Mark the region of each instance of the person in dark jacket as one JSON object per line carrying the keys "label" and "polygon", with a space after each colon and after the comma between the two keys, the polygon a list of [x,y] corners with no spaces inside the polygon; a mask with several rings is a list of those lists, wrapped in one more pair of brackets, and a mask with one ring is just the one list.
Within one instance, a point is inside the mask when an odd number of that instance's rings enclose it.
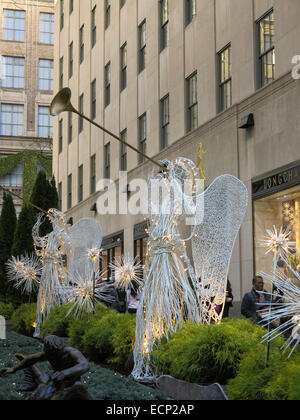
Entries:
{"label": "person in dark jacket", "polygon": [[234,298],[232,291],[232,287],[230,282],[228,278],[227,285],[226,295],[224,311],[223,315],[223,319],[225,318],[229,318],[229,314],[230,308],[234,307],[233,306],[233,302]]}
{"label": "person in dark jacket", "polygon": [[264,281],[262,276],[256,276],[253,280],[253,287],[252,291],[246,294],[243,299],[242,304],[241,311],[242,315],[246,317],[247,319],[251,319],[253,323],[258,324],[262,321],[262,317],[263,311],[269,310],[270,304],[270,300],[271,300],[270,296],[264,293],[268,293],[264,289]]}

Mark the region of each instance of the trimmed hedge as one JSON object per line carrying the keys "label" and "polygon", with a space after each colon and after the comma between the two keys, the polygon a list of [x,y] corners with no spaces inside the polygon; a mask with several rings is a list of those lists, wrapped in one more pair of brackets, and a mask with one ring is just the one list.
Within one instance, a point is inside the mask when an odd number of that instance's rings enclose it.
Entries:
{"label": "trimmed hedge", "polygon": [[32,336],[33,328],[33,324],[35,323],[36,317],[37,306],[36,302],[31,304],[24,304],[21,306],[13,313],[11,321],[14,329],[17,333],[29,336]]}
{"label": "trimmed hedge", "polygon": [[14,312],[14,306],[11,304],[7,304],[0,302],[0,316],[4,317],[6,320],[10,320]]}
{"label": "trimmed hedge", "polygon": [[157,347],[152,354],[152,364],[157,374],[168,374],[177,378],[194,383],[203,384],[209,384],[218,382],[224,385],[231,379],[236,376],[242,356],[260,343],[262,337],[265,331],[261,327],[253,325],[250,321],[235,319],[233,320],[225,320],[219,325],[198,325],[187,323],[180,331],[173,335],[169,341],[163,340]]}

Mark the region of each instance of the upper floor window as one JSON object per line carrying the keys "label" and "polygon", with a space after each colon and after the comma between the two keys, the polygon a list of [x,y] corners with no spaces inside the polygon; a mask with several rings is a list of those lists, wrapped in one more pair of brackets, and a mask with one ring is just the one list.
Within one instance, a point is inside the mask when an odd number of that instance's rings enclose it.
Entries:
{"label": "upper floor window", "polygon": [[197,90],[197,73],[195,73],[187,79],[187,130],[188,132],[193,130],[197,128],[198,126],[198,106],[197,95],[198,97]]}
{"label": "upper floor window", "polygon": [[74,56],[73,51],[73,40],[69,46],[69,77],[70,79],[73,75],[73,61],[74,63],[73,54]]}
{"label": "upper floor window", "polygon": [[73,12],[74,8],[74,0],[69,0],[69,13],[71,14]]}
{"label": "upper floor window", "polygon": [[[120,170],[123,171],[127,171],[127,147],[125,144],[121,143],[120,146]],[[127,129],[126,129],[122,131],[121,135],[121,139],[126,142],[127,142]]]}
{"label": "upper floor window", "polygon": [[110,90],[111,80],[110,67],[110,63],[108,63],[105,67],[105,87],[105,91],[104,104],[106,108],[110,103]]}
{"label": "upper floor window", "polygon": [[53,118],[50,114],[50,112],[49,107],[43,106],[39,106],[38,109],[38,137],[48,138],[52,138],[53,136]]}
{"label": "upper floor window", "polygon": [[105,0],[105,29],[107,29],[108,28],[110,24],[111,12],[111,0]]}
{"label": "upper floor window", "polygon": [[[79,113],[82,114],[83,114],[84,108],[84,94],[81,94],[79,98]],[[79,115],[78,122],[78,126],[79,132],[80,134],[83,130],[84,126],[84,121],[82,117],[80,116]]]}
{"label": "upper floor window", "polygon": [[59,89],[61,90],[63,87],[64,80],[63,75],[63,71],[64,61],[63,57],[61,57],[59,63]]}
{"label": "upper floor window", "polygon": [[[0,177],[0,184],[4,187],[22,187],[23,185],[23,165],[21,162],[10,174],[3,177]],[[0,155],[0,158],[4,158],[8,156],[3,155]]]}
{"label": "upper floor window", "polygon": [[120,0],[120,8],[121,8],[125,5],[126,1],[127,0]]}
{"label": "upper floor window", "polygon": [[41,43],[49,44],[53,45],[54,43],[54,14],[46,13],[40,13],[40,37],[39,39]]}
{"label": "upper floor window", "polygon": [[143,71],[145,69],[146,65],[146,21],[144,21],[139,27],[139,72]]}
{"label": "upper floor window", "polygon": [[259,39],[259,56],[260,78],[260,87],[262,87],[273,81],[275,78],[275,47],[274,43],[275,33],[274,28],[275,24],[274,19],[274,14],[273,10],[258,21]]}
{"label": "upper floor window", "polygon": [[39,61],[39,90],[48,91],[53,91],[53,60],[41,59]]}
{"label": "upper floor window", "polygon": [[232,104],[232,87],[231,64],[231,46],[228,46],[222,51],[218,54],[219,60],[219,69],[220,74],[219,87],[219,95],[220,100],[219,105],[219,111],[221,112],[229,108]]}
{"label": "upper floor window", "polygon": [[60,29],[62,30],[64,26],[64,0],[60,0]]}
{"label": "upper floor window", "polygon": [[161,34],[160,38],[161,42],[161,50],[165,49],[167,47],[168,43],[168,36],[169,32],[168,28],[169,24],[169,16],[168,1],[170,0],[161,0]]}
{"label": "upper floor window", "polygon": [[2,87],[20,89],[24,88],[24,67],[25,59],[21,57],[14,57],[2,56]]}
{"label": "upper floor window", "polygon": [[78,201],[79,203],[83,201],[83,165],[81,165],[78,169]]}
{"label": "upper floor window", "polygon": [[120,79],[120,87],[121,91],[125,89],[127,86],[127,43],[125,43],[121,48],[121,58],[120,62],[121,66],[120,72],[121,70]]}
{"label": "upper floor window", "polygon": [[13,136],[23,136],[23,114],[24,106],[15,104],[1,104],[0,123],[0,135]]}
{"label": "upper floor window", "polygon": [[80,29],[79,36],[79,57],[80,63],[82,63],[84,59],[84,25],[82,25]]}
{"label": "upper floor window", "polygon": [[186,25],[187,25],[192,22],[192,20],[196,17],[197,13],[197,9],[196,0],[185,0],[185,5],[186,11],[185,9],[186,19]]}
{"label": "upper floor window", "polygon": [[166,97],[161,100],[161,139],[160,146],[161,150],[162,150],[168,146],[169,142],[169,128],[170,124],[169,107],[169,95],[166,96]]}
{"label": "upper floor window", "polygon": [[94,194],[96,191],[96,155],[93,155],[90,159],[90,194]]}
{"label": "upper floor window", "polygon": [[[146,154],[147,131],[147,117],[145,112],[139,119],[139,151],[143,153],[144,154]],[[145,159],[143,155],[139,155],[138,158],[138,163],[141,164],[145,161]]]}
{"label": "upper floor window", "polygon": [[26,41],[25,40],[25,11],[18,10],[4,9],[3,30],[3,40],[22,42]]}
{"label": "upper floor window", "polygon": [[93,121],[96,117],[96,110],[97,112],[96,105],[96,80],[94,80],[91,84],[91,118]]}
{"label": "upper floor window", "polygon": [[96,6],[95,6],[92,11],[91,18],[91,44],[93,48],[96,43],[97,30],[96,23]]}
{"label": "upper floor window", "polygon": [[109,143],[104,146],[104,177],[105,179],[109,179],[110,177],[110,143]]}

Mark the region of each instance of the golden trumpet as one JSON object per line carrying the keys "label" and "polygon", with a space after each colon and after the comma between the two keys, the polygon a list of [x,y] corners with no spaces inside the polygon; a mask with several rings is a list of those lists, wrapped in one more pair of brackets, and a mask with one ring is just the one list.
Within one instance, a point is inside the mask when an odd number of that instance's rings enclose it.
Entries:
{"label": "golden trumpet", "polygon": [[158,162],[148,156],[133,146],[129,144],[110,131],[96,123],[96,122],[87,117],[83,114],[76,110],[73,106],[71,102],[71,96],[72,94],[70,88],[64,88],[57,93],[52,102],[50,108],[50,114],[53,116],[57,116],[61,113],[66,111],[74,113],[83,118],[103,131],[120,142],[136,152],[137,153],[143,156],[143,157],[162,169],[166,172],[167,168]]}

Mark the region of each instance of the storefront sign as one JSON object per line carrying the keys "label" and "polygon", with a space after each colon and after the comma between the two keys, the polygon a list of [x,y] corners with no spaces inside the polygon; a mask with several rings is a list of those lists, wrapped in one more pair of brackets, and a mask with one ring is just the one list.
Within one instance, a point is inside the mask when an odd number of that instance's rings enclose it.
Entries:
{"label": "storefront sign", "polygon": [[253,188],[253,197],[258,198],[269,195],[294,186],[300,184],[300,164],[298,166],[281,171],[277,173],[271,175],[253,183],[252,190]]}

